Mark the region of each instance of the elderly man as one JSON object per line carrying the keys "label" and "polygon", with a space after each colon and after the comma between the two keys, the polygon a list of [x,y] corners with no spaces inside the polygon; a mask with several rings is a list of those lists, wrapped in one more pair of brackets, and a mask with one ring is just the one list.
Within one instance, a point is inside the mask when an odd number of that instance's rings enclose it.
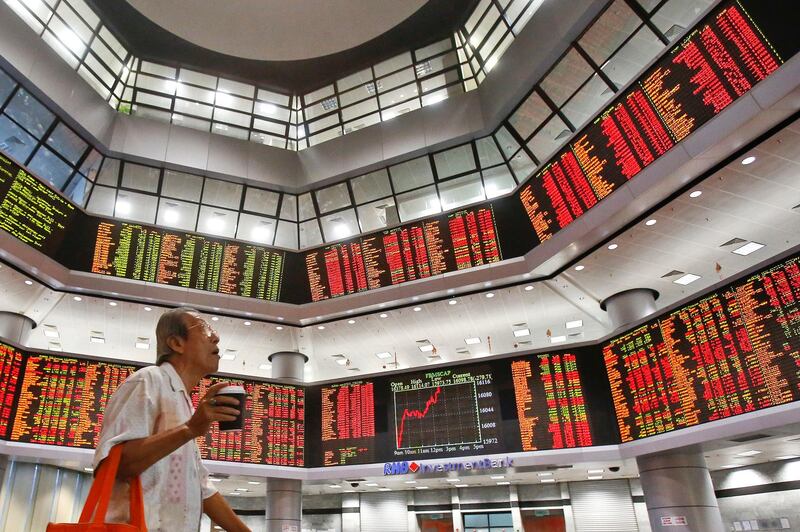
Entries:
{"label": "elderly man", "polygon": [[113,495],[107,516],[107,522],[128,522],[128,480],[140,475],[143,491],[147,527],[150,532],[195,532],[199,529],[202,512],[206,513],[213,522],[231,532],[250,531],[234,513],[224,498],[209,485],[208,472],[202,463],[195,439],[206,434],[213,422],[233,420],[238,413],[238,401],[232,397],[214,396],[226,383],[212,385],[194,412],[189,393],[205,375],[217,372],[219,361],[218,336],[211,326],[201,318],[195,310],[183,308],[164,312],[156,327],[157,357],[156,366],[146,367],[132,374],[110,398],[104,416],[99,442],[94,459],[96,468],[116,444],[125,443]]}

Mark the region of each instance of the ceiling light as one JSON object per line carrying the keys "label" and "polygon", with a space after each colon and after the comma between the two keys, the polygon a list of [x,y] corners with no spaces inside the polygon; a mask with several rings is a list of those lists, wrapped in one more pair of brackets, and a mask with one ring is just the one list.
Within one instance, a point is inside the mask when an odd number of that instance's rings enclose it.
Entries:
{"label": "ceiling light", "polygon": [[372,487],[377,487],[380,485],[377,483],[373,482],[369,482],[364,484],[367,486]]}
{"label": "ceiling light", "polygon": [[215,316],[211,317],[211,320],[216,322],[217,320],[218,322],[219,318],[220,317]]}
{"label": "ceiling light", "polygon": [[530,333],[529,329],[526,328],[522,329],[514,330],[513,333],[514,336],[519,338],[520,337],[528,336],[531,334]]}
{"label": "ceiling light", "polygon": [[460,479],[454,478],[449,478],[445,480],[447,481],[446,482],[456,483],[461,482]]}
{"label": "ceiling light", "polygon": [[25,280],[24,283],[29,286],[33,284],[34,283],[30,280]]}
{"label": "ceiling light", "polygon": [[570,321],[566,322],[565,327],[568,329],[579,328],[583,326],[583,324],[582,320],[573,320],[575,321]]}
{"label": "ceiling light", "polygon": [[91,467],[84,467],[83,470],[86,472],[91,473],[95,470]]}
{"label": "ceiling light", "polygon": [[116,307],[118,305],[117,302],[111,301],[110,303],[109,301],[109,306]]}
{"label": "ceiling light", "polygon": [[152,311],[152,308],[148,306],[145,306],[143,309],[148,312]]}
{"label": "ceiling light", "polygon": [[249,489],[247,488],[235,488],[235,491],[240,492],[249,492]]}
{"label": "ceiling light", "polygon": [[250,321],[246,321],[242,323],[244,324],[242,325],[247,326],[251,326],[252,324]]}
{"label": "ceiling light", "polygon": [[417,306],[418,307],[414,307],[413,310],[414,312],[418,312],[422,310],[422,308]]}
{"label": "ceiling light", "polygon": [[486,298],[493,298],[495,294],[491,292],[487,293],[485,295]]}
{"label": "ceiling light", "polygon": [[344,358],[337,358],[336,361],[337,364],[343,366],[347,365],[349,361],[348,360],[345,356]]}
{"label": "ceiling light", "polygon": [[552,477],[553,473],[551,472],[539,472],[538,475],[540,477]]}
{"label": "ceiling light", "polygon": [[784,455],[780,456],[776,456],[776,460],[788,460],[793,459],[800,458],[800,456],[798,455]]}
{"label": "ceiling light", "polygon": [[391,488],[384,487],[380,487],[378,491],[384,491],[382,492],[391,491]]}
{"label": "ceiling light", "polygon": [[418,482],[415,480],[408,480],[404,482],[407,484],[415,484]]}
{"label": "ceiling light", "polygon": [[420,490],[429,489],[428,486],[415,486],[415,489]]}
{"label": "ceiling light", "polygon": [[206,224],[208,229],[213,232],[221,232],[225,227],[225,223],[224,219],[225,213],[214,212],[212,216],[208,218]]}
{"label": "ceiling light", "polygon": [[618,248],[618,244],[614,243],[607,245],[607,249],[612,250],[614,250]]}
{"label": "ceiling light", "polygon": [[211,477],[209,477],[209,480],[213,482],[222,482],[223,479],[219,478]]}
{"label": "ceiling light", "polygon": [[234,360],[236,357],[236,350],[226,349],[225,351],[220,358],[223,360]]}
{"label": "ceiling light", "polygon": [[118,215],[126,215],[130,213],[131,207],[130,203],[126,200],[121,198],[116,201],[116,205],[115,214]]}
{"label": "ceiling light", "polygon": [[748,165],[753,163],[754,161],[755,163],[756,157],[754,156],[748,156],[743,159],[742,158],[741,164],[744,165]]}
{"label": "ceiling light", "polygon": [[376,353],[375,356],[380,359],[387,359],[392,357],[391,353],[387,352],[379,352],[381,353]]}
{"label": "ceiling light", "polygon": [[581,271],[586,267],[582,265],[578,265],[573,268],[577,271]]}
{"label": "ceiling light", "polygon": [[96,334],[92,334],[91,336],[90,334],[90,341],[91,343],[104,344],[105,340],[103,336],[101,335]]}
{"label": "ceiling light", "polygon": [[83,301],[81,300],[83,299],[79,296],[73,296],[73,300],[77,302]]}
{"label": "ceiling light", "polygon": [[737,254],[742,256],[746,256],[764,247],[764,245],[756,242],[749,242],[736,249],[732,250],[732,253]]}
{"label": "ceiling light", "polygon": [[601,475],[590,475],[586,478],[588,478],[588,480],[599,480],[603,479],[603,476]]}
{"label": "ceiling light", "polygon": [[526,291],[530,291],[534,289],[533,285],[526,285],[524,289]]}
{"label": "ceiling light", "polygon": [[383,313],[378,317],[383,318],[388,318],[388,314],[384,313]]}
{"label": "ceiling light", "polygon": [[356,322],[355,320],[351,319],[349,321],[348,319],[348,324],[355,324]]}
{"label": "ceiling light", "polygon": [[508,481],[499,481],[495,483],[498,485],[510,485],[510,482]]}
{"label": "ceiling light", "polygon": [[550,338],[551,344],[559,343],[567,341],[566,340],[566,336],[561,335],[559,336],[553,336]]}
{"label": "ceiling light", "polygon": [[248,481],[248,484],[253,485],[259,485],[262,483],[258,481]]}
{"label": "ceiling light", "polygon": [[271,368],[271,365],[267,363],[263,363],[258,366],[258,369],[262,370],[266,370]]}
{"label": "ceiling light", "polygon": [[175,208],[171,208],[164,211],[164,221],[168,224],[175,224],[179,221],[180,217],[179,211]]}
{"label": "ceiling light", "polygon": [[463,488],[468,487],[468,484],[456,484],[455,487],[459,488]]}
{"label": "ceiling light", "polygon": [[136,349],[141,349],[146,350],[150,348],[149,338],[143,337],[137,337],[135,344]]}
{"label": "ceiling light", "polygon": [[539,482],[546,483],[555,483],[555,479],[551,478],[544,478]]}
{"label": "ceiling light", "polygon": [[434,348],[434,346],[433,345],[428,343],[429,344],[425,344],[418,346],[419,350],[423,352],[432,352]]}
{"label": "ceiling light", "polygon": [[489,477],[493,480],[500,480],[505,478],[505,476],[503,475],[492,475]]}
{"label": "ceiling light", "polygon": [[52,338],[59,338],[59,333],[56,327],[52,325],[45,325],[44,332],[45,337]]}
{"label": "ceiling light", "polygon": [[701,276],[689,273],[683,275],[677,279],[672,282],[680,285],[687,285],[701,278]]}
{"label": "ceiling light", "polygon": [[49,341],[51,342],[48,342],[48,349],[52,351],[61,351],[62,349],[60,342],[53,341]]}
{"label": "ceiling light", "polygon": [[696,198],[702,195],[702,191],[698,190],[694,190],[696,191],[692,191],[689,195],[690,198]]}
{"label": "ceiling light", "polygon": [[721,465],[721,469],[730,469],[740,467],[740,465],[738,464],[727,464],[722,466]]}
{"label": "ceiling light", "polygon": [[748,450],[736,454],[736,456],[741,457],[750,457],[758,455],[758,454],[762,454],[762,451],[758,450]]}
{"label": "ceiling light", "polygon": [[587,473],[590,475],[594,475],[601,474],[605,471],[602,469],[589,469]]}
{"label": "ceiling light", "polygon": [[656,224],[658,220],[654,219],[650,219],[645,222],[646,227],[647,226],[652,226]]}
{"label": "ceiling light", "polygon": [[341,486],[336,484],[331,484],[327,486],[330,488],[341,488]]}
{"label": "ceiling light", "polygon": [[229,495],[233,496],[237,496],[241,494],[240,493],[235,491],[234,492],[230,492]]}
{"label": "ceiling light", "polygon": [[457,300],[453,299],[449,300],[448,303],[449,305],[453,305],[457,304]]}
{"label": "ceiling light", "polygon": [[469,338],[465,338],[464,340],[467,345],[474,345],[482,343],[479,337],[471,337]]}
{"label": "ceiling light", "polygon": [[317,326],[317,329],[320,330],[324,330],[325,328],[325,326],[324,325],[321,325]]}
{"label": "ceiling light", "polygon": [[276,330],[281,331],[283,330],[283,327],[281,326],[276,326]]}

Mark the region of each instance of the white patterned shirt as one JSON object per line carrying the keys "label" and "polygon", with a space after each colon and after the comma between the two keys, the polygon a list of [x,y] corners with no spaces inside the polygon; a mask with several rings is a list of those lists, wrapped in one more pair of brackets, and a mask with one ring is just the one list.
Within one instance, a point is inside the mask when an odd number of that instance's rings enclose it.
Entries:
{"label": "white patterned shirt", "polygon": [[[167,362],[159,366],[146,367],[132,374],[111,397],[105,411],[99,442],[94,457],[95,468],[107,456],[114,445],[125,441],[144,438],[177,427],[189,420],[193,413],[191,399],[174,367]],[[192,440],[157,462],[140,475],[143,491],[146,521],[149,532],[198,532],[202,513],[202,501],[217,492],[209,485],[207,469],[202,463],[196,441]],[[128,483],[116,482],[105,522],[127,522],[129,510]]]}

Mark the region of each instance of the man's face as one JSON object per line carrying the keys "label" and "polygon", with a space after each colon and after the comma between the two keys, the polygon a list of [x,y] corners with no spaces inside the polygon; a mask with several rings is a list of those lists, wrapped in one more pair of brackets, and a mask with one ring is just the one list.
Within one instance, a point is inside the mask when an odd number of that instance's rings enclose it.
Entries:
{"label": "man's face", "polygon": [[200,317],[194,314],[189,314],[184,317],[184,321],[187,329],[187,333],[186,338],[183,343],[183,352],[181,356],[185,357],[185,361],[193,366],[203,370],[204,374],[208,374],[216,372],[219,366],[219,349],[218,347],[219,337],[212,327]]}

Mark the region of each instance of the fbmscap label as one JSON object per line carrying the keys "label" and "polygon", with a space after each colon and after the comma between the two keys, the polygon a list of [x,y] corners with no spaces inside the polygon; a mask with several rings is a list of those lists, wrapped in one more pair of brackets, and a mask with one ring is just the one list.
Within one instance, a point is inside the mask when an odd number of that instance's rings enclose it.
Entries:
{"label": "fbmscap label", "polygon": [[686,516],[663,516],[659,519],[661,519],[661,526],[684,526],[688,525]]}
{"label": "fbmscap label", "polygon": [[491,459],[487,458],[483,459],[458,462],[448,462],[433,464],[426,464],[415,462],[402,461],[398,462],[389,462],[384,465],[384,475],[399,475],[411,473],[425,473],[487,469],[513,467],[513,459],[507,457],[499,459]]}

